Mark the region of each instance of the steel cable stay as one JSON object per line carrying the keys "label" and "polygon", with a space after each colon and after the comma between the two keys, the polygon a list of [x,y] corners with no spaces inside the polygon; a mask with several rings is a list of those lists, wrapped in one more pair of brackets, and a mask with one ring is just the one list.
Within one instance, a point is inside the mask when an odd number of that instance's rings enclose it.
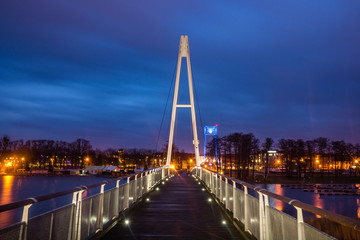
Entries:
{"label": "steel cable stay", "polygon": [[[196,84],[193,72],[192,74],[192,77],[194,90],[195,94],[195,99],[197,104],[198,114],[200,119],[201,129],[200,131],[204,131],[204,126],[201,113],[200,106],[198,98],[198,96],[196,88]],[[202,138],[204,144],[207,144],[204,141],[204,135],[202,134],[200,134]]]}
{"label": "steel cable stay", "polygon": [[[158,134],[156,141],[156,143],[153,155],[153,159],[155,158],[155,154],[156,154],[160,138],[161,134],[161,132],[165,117],[166,113],[166,111],[168,104],[171,93],[171,91],[173,87],[175,77],[176,69],[176,63],[177,65],[176,61],[174,65],[174,69],[173,71],[171,83],[169,88],[166,103],[163,112],[163,113]],[[170,118],[169,120],[169,126],[170,124]]]}

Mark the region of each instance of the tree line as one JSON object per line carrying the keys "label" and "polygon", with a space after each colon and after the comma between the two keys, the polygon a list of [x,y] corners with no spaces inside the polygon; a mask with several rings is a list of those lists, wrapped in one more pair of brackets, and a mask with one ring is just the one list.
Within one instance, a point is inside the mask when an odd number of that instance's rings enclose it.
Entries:
{"label": "tree line", "polygon": [[0,164],[5,162],[6,159],[14,158],[14,156],[18,156],[18,161],[21,166],[28,169],[35,166],[39,168],[48,168],[70,166],[84,167],[86,165],[108,165],[125,166],[130,164],[131,166],[140,165],[148,165],[148,161],[153,152],[152,150],[134,148],[130,149],[122,150],[110,148],[103,150],[93,148],[89,140],[79,138],[72,142],[48,140],[11,140],[9,136],[5,135],[0,138]]}
{"label": "tree line", "polygon": [[[331,166],[335,176],[341,176],[345,170],[356,175],[356,171],[352,170],[351,166],[360,164],[360,144],[347,143],[343,141],[334,141],[321,137],[312,140],[292,139],[281,139],[276,142],[271,138],[267,138],[262,142],[251,133],[240,133],[231,134],[218,138],[218,157],[223,165],[217,165],[219,171],[222,167],[229,168],[225,173],[240,179],[254,178],[257,166],[261,165],[265,179],[268,175],[271,161],[269,150],[276,150],[281,161],[281,168],[284,176],[311,176],[317,168],[323,175],[325,171],[324,166]],[[157,152],[153,150],[132,148],[121,151],[111,148],[104,150],[94,149],[88,140],[79,138],[72,142],[48,140],[11,140],[9,136],[5,135],[0,138],[0,164],[4,162],[7,157],[18,156],[24,159],[23,165],[28,168],[35,165],[41,168],[51,167],[76,166],[83,167],[87,165],[105,165],[130,166],[156,167],[165,164],[164,156],[166,156],[167,145],[165,145],[163,151]],[[173,159],[179,162],[191,158],[191,154],[179,150],[173,145]],[[215,158],[215,143],[214,139],[207,144],[207,156]]]}
{"label": "tree line", "polygon": [[[265,179],[268,175],[270,166],[269,161],[270,157],[269,150],[276,150],[278,155],[279,161],[284,175],[289,177],[293,176],[302,177],[312,176],[316,168],[320,171],[322,176],[325,170],[324,166],[330,167],[331,165],[335,176],[341,176],[345,170],[356,175],[356,171],[351,167],[360,163],[360,144],[347,143],[343,140],[339,141],[332,141],[327,138],[321,137],[312,140],[294,139],[280,139],[276,142],[271,138],[267,138],[262,142],[251,133],[233,133],[226,136],[218,138],[217,149],[219,158],[225,169],[230,168],[226,173],[234,177],[241,179],[255,178],[255,165],[258,164],[262,165]],[[207,155],[215,158],[215,139],[206,144],[208,150]]]}

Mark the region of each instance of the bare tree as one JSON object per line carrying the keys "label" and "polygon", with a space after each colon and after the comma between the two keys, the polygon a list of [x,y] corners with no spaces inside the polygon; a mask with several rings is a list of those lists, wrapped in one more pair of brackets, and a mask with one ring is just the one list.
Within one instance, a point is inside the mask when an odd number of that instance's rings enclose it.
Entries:
{"label": "bare tree", "polygon": [[4,135],[1,139],[0,137],[0,161],[4,158],[7,152],[8,148],[10,144],[10,137],[8,135]]}
{"label": "bare tree", "polygon": [[265,152],[265,163],[264,178],[266,179],[268,175],[269,171],[269,151],[270,151],[272,147],[274,142],[272,138],[266,138],[264,143],[263,144],[263,149]]}

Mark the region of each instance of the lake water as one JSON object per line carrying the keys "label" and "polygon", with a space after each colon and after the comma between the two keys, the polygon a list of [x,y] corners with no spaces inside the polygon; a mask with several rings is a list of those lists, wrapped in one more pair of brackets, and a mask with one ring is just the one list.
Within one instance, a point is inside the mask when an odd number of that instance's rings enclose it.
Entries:
{"label": "lake water", "polygon": [[[301,189],[292,189],[289,187],[281,187],[281,184],[259,184],[256,186],[260,186],[265,189],[274,193],[294,199],[296,199],[314,206],[320,208],[343,215],[353,218],[357,218],[360,219],[360,196],[348,195],[321,195],[317,193],[309,192],[305,192]],[[269,204],[274,207],[281,211],[283,211],[295,217],[296,213],[295,208],[281,201],[269,198]],[[360,184],[347,184],[350,186],[354,186],[358,187]],[[305,212],[305,217],[310,215]]]}

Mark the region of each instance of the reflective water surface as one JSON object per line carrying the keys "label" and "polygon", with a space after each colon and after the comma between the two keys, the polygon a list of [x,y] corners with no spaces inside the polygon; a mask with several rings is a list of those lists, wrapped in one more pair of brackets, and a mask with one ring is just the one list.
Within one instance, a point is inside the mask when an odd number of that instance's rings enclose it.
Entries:
{"label": "reflective water surface", "polygon": [[[319,208],[325,209],[339,214],[354,218],[360,218],[360,196],[346,195],[321,195],[316,193],[310,192],[305,192],[301,189],[292,189],[288,187],[281,187],[281,184],[259,184],[258,186],[280,195],[299,200],[306,203],[310,204]],[[269,198],[269,204],[277,209],[288,213],[294,216],[296,211],[293,207],[285,203],[275,199]],[[309,214],[305,213],[305,217],[311,215]],[[319,218],[321,217],[316,215],[315,217]],[[349,184],[350,187],[353,184]]]}

